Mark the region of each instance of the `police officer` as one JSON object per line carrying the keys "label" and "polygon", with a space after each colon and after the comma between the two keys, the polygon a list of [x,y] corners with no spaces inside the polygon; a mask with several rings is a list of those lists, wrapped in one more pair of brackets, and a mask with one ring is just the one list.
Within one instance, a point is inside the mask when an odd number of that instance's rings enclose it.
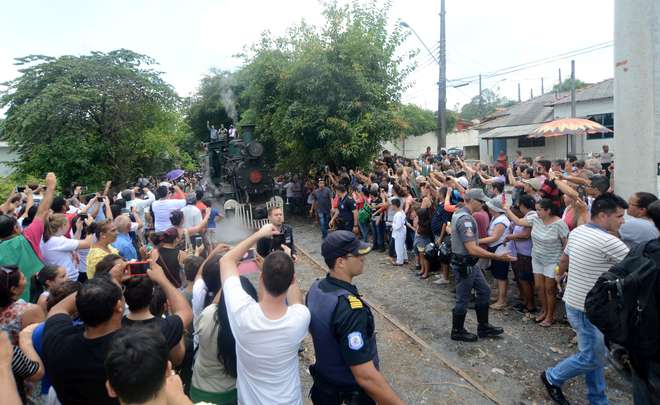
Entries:
{"label": "police officer", "polygon": [[314,381],[311,391],[312,402],[316,405],[355,404],[403,404],[379,371],[379,365],[373,317],[370,309],[360,296],[356,287],[351,283],[353,278],[363,272],[364,257],[371,249],[369,245],[359,241],[351,231],[339,231],[331,232],[322,244],[322,254],[330,270],[326,278],[316,280],[308,291],[306,302],[311,314],[310,332],[312,336],[316,355],[316,363],[309,368]]}
{"label": "police officer", "polygon": [[490,289],[480,268],[475,266],[479,258],[504,261],[515,260],[507,255],[497,255],[479,247],[477,223],[471,214],[482,209],[483,203],[488,199],[481,189],[469,189],[464,196],[464,201],[454,213],[451,222],[451,246],[453,254],[450,264],[456,283],[456,304],[452,312],[452,323],[451,340],[473,342],[477,340],[477,335],[470,333],[464,328],[464,324],[472,289],[476,290],[476,303],[475,307],[478,323],[478,337],[494,337],[503,333],[503,328],[492,326],[488,321],[490,297]]}

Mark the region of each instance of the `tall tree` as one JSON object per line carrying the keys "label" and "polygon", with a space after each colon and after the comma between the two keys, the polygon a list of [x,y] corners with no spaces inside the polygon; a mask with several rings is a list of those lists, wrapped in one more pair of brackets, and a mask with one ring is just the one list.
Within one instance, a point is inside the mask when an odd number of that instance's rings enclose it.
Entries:
{"label": "tall tree", "polygon": [[495,112],[497,108],[510,106],[515,103],[505,97],[501,97],[494,91],[490,89],[484,89],[481,96],[477,95],[472,98],[469,103],[462,106],[460,113],[460,118],[466,120],[479,119]]}
{"label": "tall tree", "polygon": [[402,123],[396,116],[404,78],[411,69],[406,56],[399,56],[397,51],[406,34],[397,27],[392,31],[388,31],[388,18],[389,4],[380,9],[372,2],[365,4],[356,2],[342,7],[334,2],[325,5],[325,27],[317,29],[303,23],[291,29],[285,38],[271,38],[267,33],[244,57],[244,67],[236,74],[237,86],[241,87],[239,103],[242,108],[241,122],[256,124],[256,134],[272,153],[271,158],[283,169],[300,169],[323,163],[342,165],[352,165],[365,163],[378,152],[381,142],[399,135],[403,129]]}
{"label": "tall tree", "polygon": [[21,157],[14,165],[20,173],[39,175],[54,170],[66,185],[73,181],[96,185],[107,179],[120,183],[133,180],[139,175],[157,173],[177,165],[191,165],[191,157],[178,147],[189,135],[189,130],[178,110],[178,98],[173,90],[152,67],[156,63],[152,58],[122,48],[108,53],[94,52],[88,55],[53,57],[34,55],[17,59],[21,75],[16,79],[5,84],[8,88],[0,99],[0,107],[7,107],[3,137]]}
{"label": "tall tree", "polygon": [[[561,84],[556,84],[554,85],[552,90],[553,92],[557,91],[562,92],[566,91],[570,91],[572,87],[571,80],[570,78],[564,80]],[[578,79],[575,80],[576,84],[576,89],[579,89],[588,86],[589,84],[582,81]]]}

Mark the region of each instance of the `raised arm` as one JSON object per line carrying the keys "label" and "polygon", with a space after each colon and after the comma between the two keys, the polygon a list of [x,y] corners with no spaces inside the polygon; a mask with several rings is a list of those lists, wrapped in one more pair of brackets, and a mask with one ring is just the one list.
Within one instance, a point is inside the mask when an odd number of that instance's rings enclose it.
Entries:
{"label": "raised arm", "polygon": [[51,172],[47,174],[45,181],[46,183],[46,190],[43,199],[39,205],[36,215],[38,217],[45,221],[49,214],[50,210],[54,197],[55,190],[57,182],[55,174]]}
{"label": "raised arm", "polygon": [[221,258],[220,263],[221,281],[223,285],[227,279],[234,276],[239,276],[238,268],[238,264],[248,250],[257,243],[257,241],[263,238],[272,238],[272,236],[279,233],[278,229],[273,224],[266,224],[259,230],[230,250]]}
{"label": "raised arm", "polygon": [[176,315],[182,320],[184,328],[188,328],[193,318],[192,310],[187,300],[171,282],[167,278],[161,266],[157,264],[158,254],[155,250],[150,261],[150,267],[147,271],[147,276],[155,283],[160,286],[164,293],[170,306],[171,312]]}
{"label": "raised arm", "polygon": [[508,208],[506,210],[506,214],[509,219],[517,225],[520,226],[526,227],[530,227],[532,226],[526,219],[517,217],[511,210],[512,209]]}

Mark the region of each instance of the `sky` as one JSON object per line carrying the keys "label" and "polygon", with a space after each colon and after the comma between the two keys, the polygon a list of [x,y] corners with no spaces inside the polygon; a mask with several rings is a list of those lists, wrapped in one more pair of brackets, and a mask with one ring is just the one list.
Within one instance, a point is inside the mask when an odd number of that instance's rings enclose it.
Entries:
{"label": "sky", "polygon": [[[213,67],[231,71],[240,67],[240,60],[233,56],[256,41],[265,29],[276,35],[285,34],[287,28],[302,20],[315,25],[322,24],[322,4],[316,0],[242,0],[238,1],[210,0],[179,1],[173,0],[72,0],[62,1],[40,0],[3,1],[0,25],[0,83],[19,75],[12,59],[34,53],[54,56],[83,54],[125,48],[151,56],[159,63],[158,68],[182,97],[194,93],[201,78]],[[522,101],[540,93],[542,77],[546,93],[557,81],[560,68],[564,79],[570,76],[570,58],[551,61],[532,68],[489,78],[487,74],[501,69],[551,57],[613,40],[614,0],[498,0],[446,0],[447,74],[447,106],[454,109],[478,94],[478,81],[471,79],[467,85],[454,88],[460,78],[483,74],[482,86],[514,100],[518,98],[517,87],[521,85]],[[412,49],[420,49],[416,60],[417,68],[409,77],[402,101],[433,110],[437,108],[438,67],[415,36],[411,35],[401,47],[402,54]],[[435,55],[439,40],[439,0],[391,0],[390,20],[393,27],[400,19],[409,24]],[[576,56],[576,77],[587,82],[596,82],[613,77],[613,46]]]}

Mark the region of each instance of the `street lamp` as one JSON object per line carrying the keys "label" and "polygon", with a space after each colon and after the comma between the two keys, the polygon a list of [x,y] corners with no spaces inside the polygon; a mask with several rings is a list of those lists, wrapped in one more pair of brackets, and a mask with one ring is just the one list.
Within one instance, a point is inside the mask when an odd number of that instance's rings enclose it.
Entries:
{"label": "street lamp", "polygon": [[429,54],[436,63],[437,64],[439,64],[438,58],[432,52],[429,48],[424,42],[421,38],[411,26],[407,23],[403,21],[400,21],[399,24],[400,26],[408,29],[413,33],[428,52]]}

